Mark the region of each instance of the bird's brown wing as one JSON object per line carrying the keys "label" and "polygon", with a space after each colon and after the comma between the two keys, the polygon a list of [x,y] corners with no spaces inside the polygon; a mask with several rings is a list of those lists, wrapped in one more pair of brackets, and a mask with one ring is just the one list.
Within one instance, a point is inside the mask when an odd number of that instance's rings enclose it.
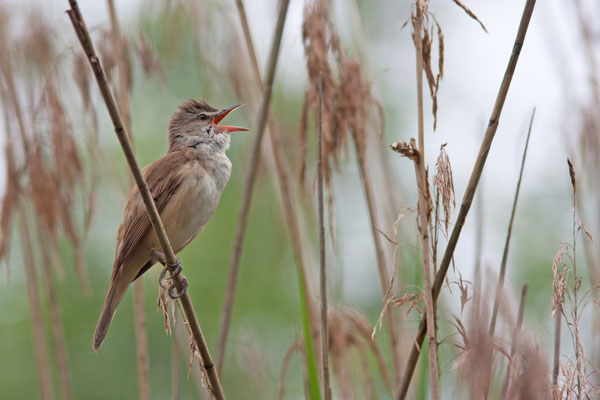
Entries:
{"label": "bird's brown wing", "polygon": [[[115,261],[112,275],[113,279],[126,258],[151,228],[151,223],[142,198],[137,187],[132,190],[127,203],[122,221],[117,233],[117,241]],[[170,153],[143,169],[143,174],[159,213],[164,209],[169,200],[180,187],[183,176],[178,173],[183,165],[189,160],[189,155],[182,151]]]}

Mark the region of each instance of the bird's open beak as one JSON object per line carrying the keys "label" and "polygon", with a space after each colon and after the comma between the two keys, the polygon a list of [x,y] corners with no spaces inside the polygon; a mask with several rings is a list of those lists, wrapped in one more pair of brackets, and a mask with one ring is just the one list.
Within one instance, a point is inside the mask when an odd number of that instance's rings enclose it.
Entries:
{"label": "bird's open beak", "polygon": [[226,108],[221,111],[213,118],[212,123],[220,132],[229,134],[236,131],[247,131],[250,129],[246,128],[233,126],[218,125],[218,123],[228,115],[232,111],[244,105],[245,104],[237,104]]}

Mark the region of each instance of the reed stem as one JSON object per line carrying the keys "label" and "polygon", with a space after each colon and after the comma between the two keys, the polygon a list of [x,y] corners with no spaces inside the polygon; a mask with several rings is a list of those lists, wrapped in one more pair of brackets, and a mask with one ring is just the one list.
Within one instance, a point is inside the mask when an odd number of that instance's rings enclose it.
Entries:
{"label": "reed stem", "polygon": [[425,164],[426,165],[424,131],[423,90],[423,65],[422,32],[423,12],[421,5],[416,3],[416,17],[413,16],[416,59],[418,117],[418,155],[416,159],[418,192],[418,204],[419,228],[421,239],[421,252],[423,265],[424,299],[427,322],[429,367],[431,398],[435,400],[439,399],[439,382],[438,351],[436,329],[436,318],[435,303],[431,290],[431,262],[429,237],[430,215],[430,194]]}
{"label": "reed stem", "polygon": [[321,307],[321,346],[323,386],[323,397],[327,400],[331,400],[331,391],[329,373],[328,348],[329,333],[328,332],[328,320],[327,290],[326,271],[325,237],[324,220],[323,183],[322,135],[322,112],[323,90],[323,83],[322,72],[320,72],[319,77],[318,122],[317,168],[318,182],[318,212],[319,234],[320,260],[320,285]]}
{"label": "reed stem", "polygon": [[535,114],[535,109],[534,107],[531,117],[527,136],[522,158],[519,176],[515,193],[506,239],[501,264],[498,281],[496,289],[491,320],[489,330],[489,335],[493,338],[495,330],[497,315],[500,301],[500,297],[505,279],[510,241],[512,234],[512,229],[522,180],[526,157]]}
{"label": "reed stem", "polygon": [[37,370],[40,383],[39,389],[40,391],[39,395],[41,400],[50,400],[54,399],[54,392],[52,378],[49,361],[44,325],[42,317],[41,303],[33,255],[34,251],[31,241],[31,238],[24,205],[20,205],[20,224],[21,246],[23,254],[23,265],[25,273],[28,298],[31,312],[32,330],[36,360]]}

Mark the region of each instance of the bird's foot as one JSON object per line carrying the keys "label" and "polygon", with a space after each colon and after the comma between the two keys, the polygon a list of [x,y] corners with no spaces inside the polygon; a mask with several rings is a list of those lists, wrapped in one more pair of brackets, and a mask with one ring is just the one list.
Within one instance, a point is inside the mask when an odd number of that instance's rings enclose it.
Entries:
{"label": "bird's foot", "polygon": [[172,285],[168,290],[168,294],[170,298],[175,300],[176,299],[180,298],[187,290],[188,286],[188,282],[186,278],[184,276],[183,279],[183,287],[180,292],[175,290],[177,289],[175,285]]}
{"label": "bird's foot", "polygon": [[[169,289],[169,293],[170,295],[171,288],[168,287],[163,284],[164,279],[165,280],[172,280],[174,276],[179,275],[182,271],[181,262],[180,264],[180,260],[177,256],[177,260],[176,263],[172,264],[165,261],[163,270],[162,270],[160,275],[159,278],[159,285],[164,289]],[[168,278],[165,277],[167,272],[170,268],[175,268],[175,269]],[[186,288],[187,286],[187,281],[186,283]]]}

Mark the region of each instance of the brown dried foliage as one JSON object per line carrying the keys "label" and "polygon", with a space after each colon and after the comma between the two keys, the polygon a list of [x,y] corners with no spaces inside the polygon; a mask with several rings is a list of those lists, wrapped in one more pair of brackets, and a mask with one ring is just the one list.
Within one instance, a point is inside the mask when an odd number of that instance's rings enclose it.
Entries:
{"label": "brown dried foliage", "polygon": [[[323,85],[323,96],[322,119],[324,174],[326,184],[331,188],[330,184],[332,169],[339,167],[339,158],[348,140],[348,134],[352,133],[358,145],[359,157],[364,158],[366,147],[367,137],[372,131],[368,127],[371,107],[376,107],[381,116],[382,108],[372,95],[358,60],[347,57],[342,49],[340,40],[330,19],[327,1],[317,0],[306,6],[304,12],[303,35],[307,69],[309,77],[309,86],[305,97],[306,107],[312,111],[313,115],[317,116],[319,74],[322,73]],[[301,149],[305,149],[306,129],[302,128],[299,137]],[[308,115],[303,111],[300,126],[306,128]],[[305,171],[305,156],[303,154],[300,171]]]}
{"label": "brown dried foliage", "polygon": [[56,56],[56,50],[54,47],[56,33],[50,26],[39,10],[31,10],[28,16],[28,29],[20,40],[20,46],[26,66],[37,68],[41,71],[50,69],[53,67]]}
{"label": "brown dried foliage", "polygon": [[511,368],[511,383],[506,393],[506,399],[546,399],[551,398],[551,389],[548,383],[547,372],[549,368],[548,362],[540,345],[531,340],[528,335],[522,335],[518,353],[513,356],[512,361],[514,368]]}
{"label": "brown dried foliage", "polygon": [[33,150],[28,162],[28,171],[31,190],[29,194],[34,205],[40,229],[46,232],[53,243],[53,247],[56,245],[60,211],[60,206],[59,199],[56,195],[56,189],[58,186],[58,177],[45,164],[39,142],[37,140],[33,145]]}
{"label": "brown dried foliage", "polygon": [[[8,243],[11,215],[17,206],[19,187],[25,188],[23,201],[32,201],[36,215],[35,221],[40,234],[48,239],[50,246],[49,254],[59,273],[63,272],[57,253],[58,235],[62,230],[74,247],[76,271],[85,292],[90,291],[84,266],[83,243],[74,218],[74,199],[83,181],[83,169],[78,147],[74,138],[67,110],[62,104],[61,67],[65,59],[55,46],[56,33],[39,11],[34,11],[23,16],[31,28],[13,36],[3,35],[2,51],[6,56],[0,64],[0,72],[2,77],[1,94],[7,127],[6,169],[8,176],[1,219],[2,239],[0,243],[0,256],[5,256]],[[20,145],[12,139],[11,121],[16,121],[21,140]],[[18,89],[26,89],[27,108],[21,106]],[[77,82],[83,90],[84,77],[80,76]],[[7,17],[4,13],[2,27],[6,28]],[[84,99],[84,104],[89,104],[89,91],[88,100]]]}
{"label": "brown dried foliage", "polygon": [[141,31],[135,43],[135,49],[141,63],[144,73],[148,76],[154,74],[158,75],[162,83],[166,83],[166,75],[160,58],[156,50]]}
{"label": "brown dried foliage", "polygon": [[405,305],[409,306],[406,311],[406,315],[414,308],[419,314],[423,315],[423,310],[419,306],[419,302],[422,301],[422,295],[414,293],[405,293],[392,296],[387,296],[385,301],[384,306],[381,311],[378,319],[376,323],[371,332],[371,337],[374,338],[377,331],[381,329],[385,315],[393,307],[400,307]]}
{"label": "brown dried foliage", "polygon": [[443,144],[440,149],[440,154],[436,162],[436,175],[434,176],[433,183],[441,193],[444,213],[444,224],[447,235],[448,231],[450,219],[451,209],[455,207],[455,196],[452,171],[450,161],[447,153],[445,149],[446,144]]}
{"label": "brown dried foliage", "polygon": [[[246,370],[246,374],[248,385],[247,389],[251,393],[264,394],[265,390],[270,384],[270,377],[272,372],[270,367],[270,363],[264,348],[261,345],[256,335],[252,335],[247,332],[239,338],[238,349],[236,353],[239,370]],[[250,364],[253,368],[247,368]]]}
{"label": "brown dried foliage", "polygon": [[[420,187],[420,182],[418,168],[421,159],[415,138],[411,138],[410,143],[402,142],[398,141],[391,144],[390,146],[392,150],[413,161],[417,178],[417,183]],[[419,187],[419,191],[423,191],[427,207],[428,221],[431,221],[430,215],[433,208],[433,200],[432,198],[429,184],[427,184],[426,188],[423,189]],[[425,181],[429,183],[428,174],[428,169],[426,169],[426,177]],[[451,175],[451,169],[450,171],[450,177]],[[449,159],[448,164],[449,166]]]}
{"label": "brown dried foliage", "polygon": [[573,193],[577,191],[577,187],[576,180],[575,172],[573,164],[569,158],[567,158],[567,161],[569,170],[569,174],[571,181],[573,189]]}
{"label": "brown dried foliage", "polygon": [[[283,400],[285,395],[285,380],[290,363],[293,355],[298,351],[305,359],[304,344],[303,339],[297,339],[285,352],[280,370],[281,370],[279,384],[278,399]],[[303,358],[303,365],[306,366],[306,362]],[[305,373],[305,380],[306,378],[306,371]]]}
{"label": "brown dried foliage", "polygon": [[[441,79],[443,78],[444,53],[444,38],[441,27],[436,19],[428,10],[429,0],[418,0],[415,4],[415,9],[411,15],[411,19],[413,27],[412,37],[416,46],[418,34],[421,39],[421,48],[423,63],[423,71],[426,76],[432,101],[432,114],[434,119],[433,126],[435,131],[437,124],[437,117],[438,101],[437,96]],[[437,74],[435,74],[432,65],[432,50],[434,34],[434,26],[437,32],[438,48],[438,57]],[[421,22],[416,19],[421,17]]]}
{"label": "brown dried foliage", "polygon": [[486,28],[479,18],[467,7],[460,1],[458,0],[452,0],[453,2],[463,9],[466,14],[479,23],[483,30],[487,33],[488,33],[487,29]]}
{"label": "brown dried foliage", "polygon": [[18,175],[12,142],[9,138],[5,145],[6,171],[6,184],[5,191],[0,212],[0,233],[2,237],[0,239],[0,258],[4,258],[7,256],[8,246],[13,218],[18,209],[19,197],[19,188]]}
{"label": "brown dried foliage", "polygon": [[[347,308],[334,309],[330,308],[328,315],[329,339],[329,347],[334,374],[338,383],[342,398],[374,398],[370,391],[352,396],[353,369],[351,368],[353,364],[350,360],[351,350],[355,350],[363,366],[368,350],[375,358],[379,370],[389,392],[392,393],[392,387],[390,377],[382,354],[372,336],[371,327],[366,318],[355,309]],[[372,387],[373,381],[368,368],[359,368],[364,374],[366,388]]]}
{"label": "brown dried foliage", "polygon": [[87,65],[87,60],[84,54],[76,53],[73,58],[73,79],[76,85],[81,96],[83,102],[84,110],[89,110],[91,105],[90,88],[90,73],[89,68]]}
{"label": "brown dried foliage", "polygon": [[159,290],[157,298],[157,310],[160,311],[163,316],[163,325],[165,332],[168,336],[172,336],[172,325],[175,326],[175,319],[174,308],[172,311],[173,318],[170,317],[169,312],[169,306],[173,303],[171,298],[167,295],[167,291],[171,284],[171,280],[164,280],[163,285],[168,289],[166,289],[159,285]]}
{"label": "brown dried foliage", "polygon": [[459,349],[459,353],[452,366],[459,372],[462,379],[468,384],[469,392],[472,398],[485,398],[490,383],[492,379],[492,370],[493,356],[494,352],[498,352],[504,355],[508,359],[510,359],[509,351],[505,349],[500,340],[489,335],[486,324],[487,319],[487,313],[484,304],[475,303],[471,303],[471,310],[468,328],[466,327],[461,318],[453,314],[453,320],[449,323],[454,326],[461,341],[449,340],[453,345]]}
{"label": "brown dried foliage", "polygon": [[395,142],[390,145],[391,149],[408,158],[415,162],[419,162],[419,154],[415,139],[413,138],[410,143],[402,142]]}
{"label": "brown dried foliage", "polygon": [[564,255],[564,251],[565,243],[561,243],[559,250],[554,258],[552,266],[553,276],[553,282],[552,311],[552,317],[555,318],[562,312],[562,305],[564,302],[564,298],[566,290],[567,278],[567,272],[563,267],[559,272],[559,267],[562,263],[561,262]]}

